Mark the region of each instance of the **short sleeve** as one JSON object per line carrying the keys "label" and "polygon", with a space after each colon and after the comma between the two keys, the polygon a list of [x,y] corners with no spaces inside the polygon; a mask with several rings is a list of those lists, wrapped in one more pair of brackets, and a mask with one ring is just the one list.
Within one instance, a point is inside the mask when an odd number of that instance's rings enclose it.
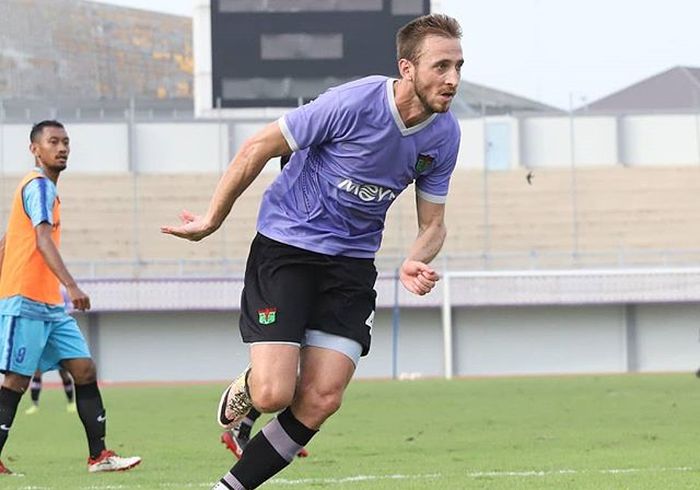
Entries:
{"label": "short sleeve", "polygon": [[45,178],[40,177],[34,179],[27,183],[23,189],[22,193],[24,208],[25,212],[31,220],[34,227],[44,222],[53,225],[53,207],[56,196],[56,189],[52,182]]}
{"label": "short sleeve", "polygon": [[459,150],[460,136],[458,127],[453,137],[449,138],[449,142],[447,146],[444,150],[444,156],[441,154],[438,162],[430,172],[419,176],[416,180],[416,194],[420,198],[433,203],[441,204],[446,202],[451,176],[456,165],[458,150]]}
{"label": "short sleeve", "polygon": [[286,114],[277,121],[283,135],[292,151],[296,151],[340,138],[347,133],[355,117],[348,105],[343,103],[338,90],[329,90],[313,101]]}

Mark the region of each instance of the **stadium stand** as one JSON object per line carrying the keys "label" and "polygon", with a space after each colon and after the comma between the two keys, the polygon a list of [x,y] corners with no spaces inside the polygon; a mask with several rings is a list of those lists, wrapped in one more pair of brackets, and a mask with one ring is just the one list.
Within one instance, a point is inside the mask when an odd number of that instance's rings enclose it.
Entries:
{"label": "stadium stand", "polygon": [[30,99],[46,98],[55,102],[64,99],[79,101],[139,98],[165,99],[191,98],[193,65],[191,26],[192,22],[189,18],[78,0],[3,0],[0,4],[0,67],[0,99]]}
{"label": "stadium stand", "polygon": [[[606,266],[622,261],[628,265],[658,264],[660,251],[666,251],[666,260],[683,260],[683,251],[700,250],[700,237],[688,231],[693,227],[700,191],[700,170],[690,167],[654,168],[606,168],[579,169],[576,173],[576,236],[575,240],[571,172],[565,169],[542,169],[535,173],[532,185],[527,184],[525,169],[485,174],[475,171],[458,171],[454,177],[447,219],[449,234],[443,256],[456,266],[472,268],[486,260],[501,267],[528,267],[535,260],[538,267],[568,266],[572,264],[572,251],[578,250],[577,265]],[[255,228],[257,210],[262,193],[275,174],[262,174],[236,205],[223,230],[197,245],[160,235],[158,226],[175,222],[179,211],[185,209],[198,213],[204,212],[218,178],[218,174],[140,175],[135,179],[129,174],[99,176],[66,174],[60,183],[64,218],[63,248],[65,257],[72,262],[100,262],[103,268],[111,262],[141,262],[140,269],[152,274],[174,274],[173,261],[188,261],[193,268],[197,261],[230,261],[233,270],[240,270]],[[417,230],[413,191],[408,189],[390,210],[380,263],[384,267],[392,267],[396,257],[402,256]],[[158,261],[171,261],[170,265],[158,270]],[[3,209],[7,209],[9,197],[6,193]],[[127,271],[115,269],[111,273],[121,275]]]}

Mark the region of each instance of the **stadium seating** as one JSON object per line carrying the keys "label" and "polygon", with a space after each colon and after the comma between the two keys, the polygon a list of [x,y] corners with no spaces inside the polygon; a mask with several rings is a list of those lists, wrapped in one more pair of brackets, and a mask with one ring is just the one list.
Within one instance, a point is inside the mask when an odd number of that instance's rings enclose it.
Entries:
{"label": "stadium seating", "polygon": [[[443,252],[452,257],[478,257],[490,253],[508,267],[510,255],[514,266],[521,267],[528,257],[536,257],[540,266],[557,266],[556,254],[570,255],[576,245],[582,262],[602,263],[623,252],[625,261],[659,262],[658,250],[700,250],[700,236],[693,231],[700,202],[700,169],[686,167],[660,168],[583,168],[576,172],[576,243],[574,239],[572,184],[571,171],[564,169],[535,170],[531,185],[526,182],[526,169],[485,174],[474,171],[457,171],[453,179],[447,210],[448,238]],[[234,268],[243,264],[254,229],[258,206],[263,190],[275,175],[263,173],[238,202],[222,230],[196,245],[159,233],[160,225],[176,223],[182,208],[199,214],[205,211],[219,176],[215,174],[139,175],[136,179],[127,174],[101,176],[81,174],[65,174],[60,183],[63,212],[63,254],[71,262],[119,262],[145,261],[140,267],[157,267],[157,262],[187,260],[193,268],[196,260],[228,259]],[[390,267],[392,258],[404,255],[417,231],[413,190],[407,189],[390,210],[381,256]],[[6,216],[13,185],[21,176],[8,175],[4,180],[2,196],[2,217]],[[607,253],[606,259],[596,257],[597,253]],[[465,258],[463,268],[472,264]]]}

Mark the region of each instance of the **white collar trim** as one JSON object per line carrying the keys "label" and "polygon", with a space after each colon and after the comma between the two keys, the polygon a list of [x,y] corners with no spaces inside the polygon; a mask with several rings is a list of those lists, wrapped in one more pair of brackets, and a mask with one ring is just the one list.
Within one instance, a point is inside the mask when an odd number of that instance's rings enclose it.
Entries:
{"label": "white collar trim", "polygon": [[430,125],[437,116],[437,113],[433,113],[430,117],[417,125],[407,128],[404,123],[401,117],[397,107],[394,95],[393,84],[397,79],[392,78],[388,78],[386,82],[386,92],[388,104],[395,123],[403,136],[407,136],[415,133]]}

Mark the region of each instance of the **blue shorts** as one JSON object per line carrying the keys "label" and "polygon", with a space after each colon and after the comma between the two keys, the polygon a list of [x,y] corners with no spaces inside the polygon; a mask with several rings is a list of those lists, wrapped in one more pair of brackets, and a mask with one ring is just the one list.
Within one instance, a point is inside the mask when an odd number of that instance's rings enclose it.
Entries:
{"label": "blue shorts", "polygon": [[62,360],[91,357],[88,347],[77,323],[74,318],[66,314],[63,318],[56,320],[39,320],[18,316],[0,315],[0,372],[11,372],[26,376],[32,376],[37,369],[43,372],[58,369]]}

